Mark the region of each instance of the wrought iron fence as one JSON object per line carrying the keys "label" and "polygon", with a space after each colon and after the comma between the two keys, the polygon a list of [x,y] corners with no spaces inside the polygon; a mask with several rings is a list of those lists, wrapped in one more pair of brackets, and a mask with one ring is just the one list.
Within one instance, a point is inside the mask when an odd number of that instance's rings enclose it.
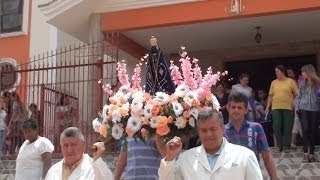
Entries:
{"label": "wrought iron fence", "polygon": [[[60,153],[59,142],[59,135],[64,128],[72,125],[80,128],[84,134],[86,138],[88,148],[98,139],[97,134],[93,132],[91,122],[101,110],[106,98],[98,82],[100,79],[111,84],[116,84],[116,64],[118,60],[118,53],[117,42],[112,42],[106,40],[87,44],[82,44],[72,45],[52,51],[30,58],[29,62],[15,67],[5,66],[1,69],[1,75],[0,84],[5,84],[1,87],[2,95],[9,96],[6,100],[8,108],[8,125],[12,116],[12,104],[15,100],[10,97],[10,92],[15,92],[20,96],[21,102],[26,109],[31,104],[37,105],[38,111],[33,114],[38,113],[38,119],[40,126],[40,134],[50,139],[54,144],[56,149],[55,153]],[[15,85],[8,83],[8,80],[20,81]],[[117,33],[112,37],[112,41],[116,41]],[[9,137],[8,140],[11,138],[22,138],[20,137]],[[32,114],[29,109],[29,116]]]}

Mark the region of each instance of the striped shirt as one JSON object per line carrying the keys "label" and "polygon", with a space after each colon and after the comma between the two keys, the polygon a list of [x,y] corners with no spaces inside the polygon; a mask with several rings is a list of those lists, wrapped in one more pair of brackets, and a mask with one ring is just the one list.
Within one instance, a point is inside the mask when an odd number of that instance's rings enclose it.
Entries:
{"label": "striped shirt", "polygon": [[296,100],[297,108],[300,109],[308,111],[318,111],[320,110],[319,103],[320,103],[318,98],[317,95],[317,88],[315,88],[309,85],[305,87],[302,84],[299,88],[299,92],[297,97]]}
{"label": "striped shirt", "polygon": [[161,158],[162,158],[160,154],[157,149],[156,145],[155,138],[152,138],[145,140],[145,142],[142,141],[138,138],[135,139],[131,137],[127,137],[127,143],[123,144],[124,147],[121,149],[123,150],[127,148],[127,167],[126,165],[124,180],[157,180],[159,179],[158,174],[158,169],[160,165]]}
{"label": "striped shirt", "polygon": [[242,125],[239,131],[236,130],[233,126],[231,122],[225,125],[225,131],[224,135],[227,140],[231,143],[243,146],[248,148],[252,150],[256,155],[258,162],[259,160],[259,153],[262,151],[269,151],[269,147],[265,133],[262,126],[258,123],[252,122],[245,120]]}

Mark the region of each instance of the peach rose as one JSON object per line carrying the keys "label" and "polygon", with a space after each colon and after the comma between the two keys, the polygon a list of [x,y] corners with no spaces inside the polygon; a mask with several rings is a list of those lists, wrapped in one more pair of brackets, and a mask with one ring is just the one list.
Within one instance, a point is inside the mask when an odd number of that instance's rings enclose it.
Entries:
{"label": "peach rose", "polygon": [[159,116],[159,120],[158,127],[166,126],[167,124],[167,117],[165,116]]}
{"label": "peach rose", "polygon": [[174,95],[175,94],[171,94],[169,98],[169,102],[171,103],[177,101],[178,100],[178,96]]}
{"label": "peach rose", "polygon": [[120,115],[123,117],[127,116],[129,111],[129,107],[125,105],[123,105],[120,109]]}
{"label": "peach rose", "polygon": [[156,130],[156,134],[160,135],[161,136],[167,135],[170,131],[169,127],[166,125],[164,126],[158,127]]}
{"label": "peach rose", "polygon": [[116,98],[114,97],[110,97],[109,99],[110,103],[115,105],[116,104],[117,104]]}
{"label": "peach rose", "polygon": [[106,138],[108,133],[107,128],[107,126],[103,124],[99,127],[99,131],[100,135],[101,135]]}
{"label": "peach rose", "polygon": [[151,110],[151,114],[152,116],[156,116],[158,114],[160,109],[156,106],[153,106]]}
{"label": "peach rose", "polygon": [[125,103],[125,99],[122,97],[120,97],[119,100],[120,103],[123,104]]}
{"label": "peach rose", "polygon": [[191,103],[191,105],[195,107],[200,105],[200,101],[195,99],[193,99]]}

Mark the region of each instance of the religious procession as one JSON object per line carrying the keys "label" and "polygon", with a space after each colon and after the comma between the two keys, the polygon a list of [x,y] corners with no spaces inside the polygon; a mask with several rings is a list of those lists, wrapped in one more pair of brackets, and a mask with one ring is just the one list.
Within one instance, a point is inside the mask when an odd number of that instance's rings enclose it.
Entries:
{"label": "religious procession", "polygon": [[48,0],[31,1],[27,0],[0,0],[0,90],[0,180],[218,180],[281,180],[320,179],[320,77],[318,72],[320,67],[320,37],[317,20],[320,16],[320,1],[305,2],[292,0],[285,5],[274,0],[258,4],[241,0],[201,1],[150,1],[133,0],[127,1],[109,0],[105,1],[71,0],[66,1]]}

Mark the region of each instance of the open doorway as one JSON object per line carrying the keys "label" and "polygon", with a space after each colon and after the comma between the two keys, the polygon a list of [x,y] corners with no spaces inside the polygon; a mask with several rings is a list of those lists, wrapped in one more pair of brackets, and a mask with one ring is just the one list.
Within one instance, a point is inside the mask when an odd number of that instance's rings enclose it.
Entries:
{"label": "open doorway", "polygon": [[276,65],[283,64],[287,68],[289,67],[295,70],[296,74],[297,75],[301,74],[301,67],[306,64],[312,64],[316,67],[316,55],[305,55],[307,56],[287,57],[283,57],[266,59],[252,60],[248,61],[248,60],[232,62],[228,62],[224,63],[225,69],[229,71],[228,77],[234,79],[228,82],[230,88],[234,84],[238,84],[238,78],[242,73],[246,73],[250,75],[250,82],[249,86],[251,86],[253,90],[262,89],[268,91],[271,83],[276,77],[274,72],[274,68]]}

